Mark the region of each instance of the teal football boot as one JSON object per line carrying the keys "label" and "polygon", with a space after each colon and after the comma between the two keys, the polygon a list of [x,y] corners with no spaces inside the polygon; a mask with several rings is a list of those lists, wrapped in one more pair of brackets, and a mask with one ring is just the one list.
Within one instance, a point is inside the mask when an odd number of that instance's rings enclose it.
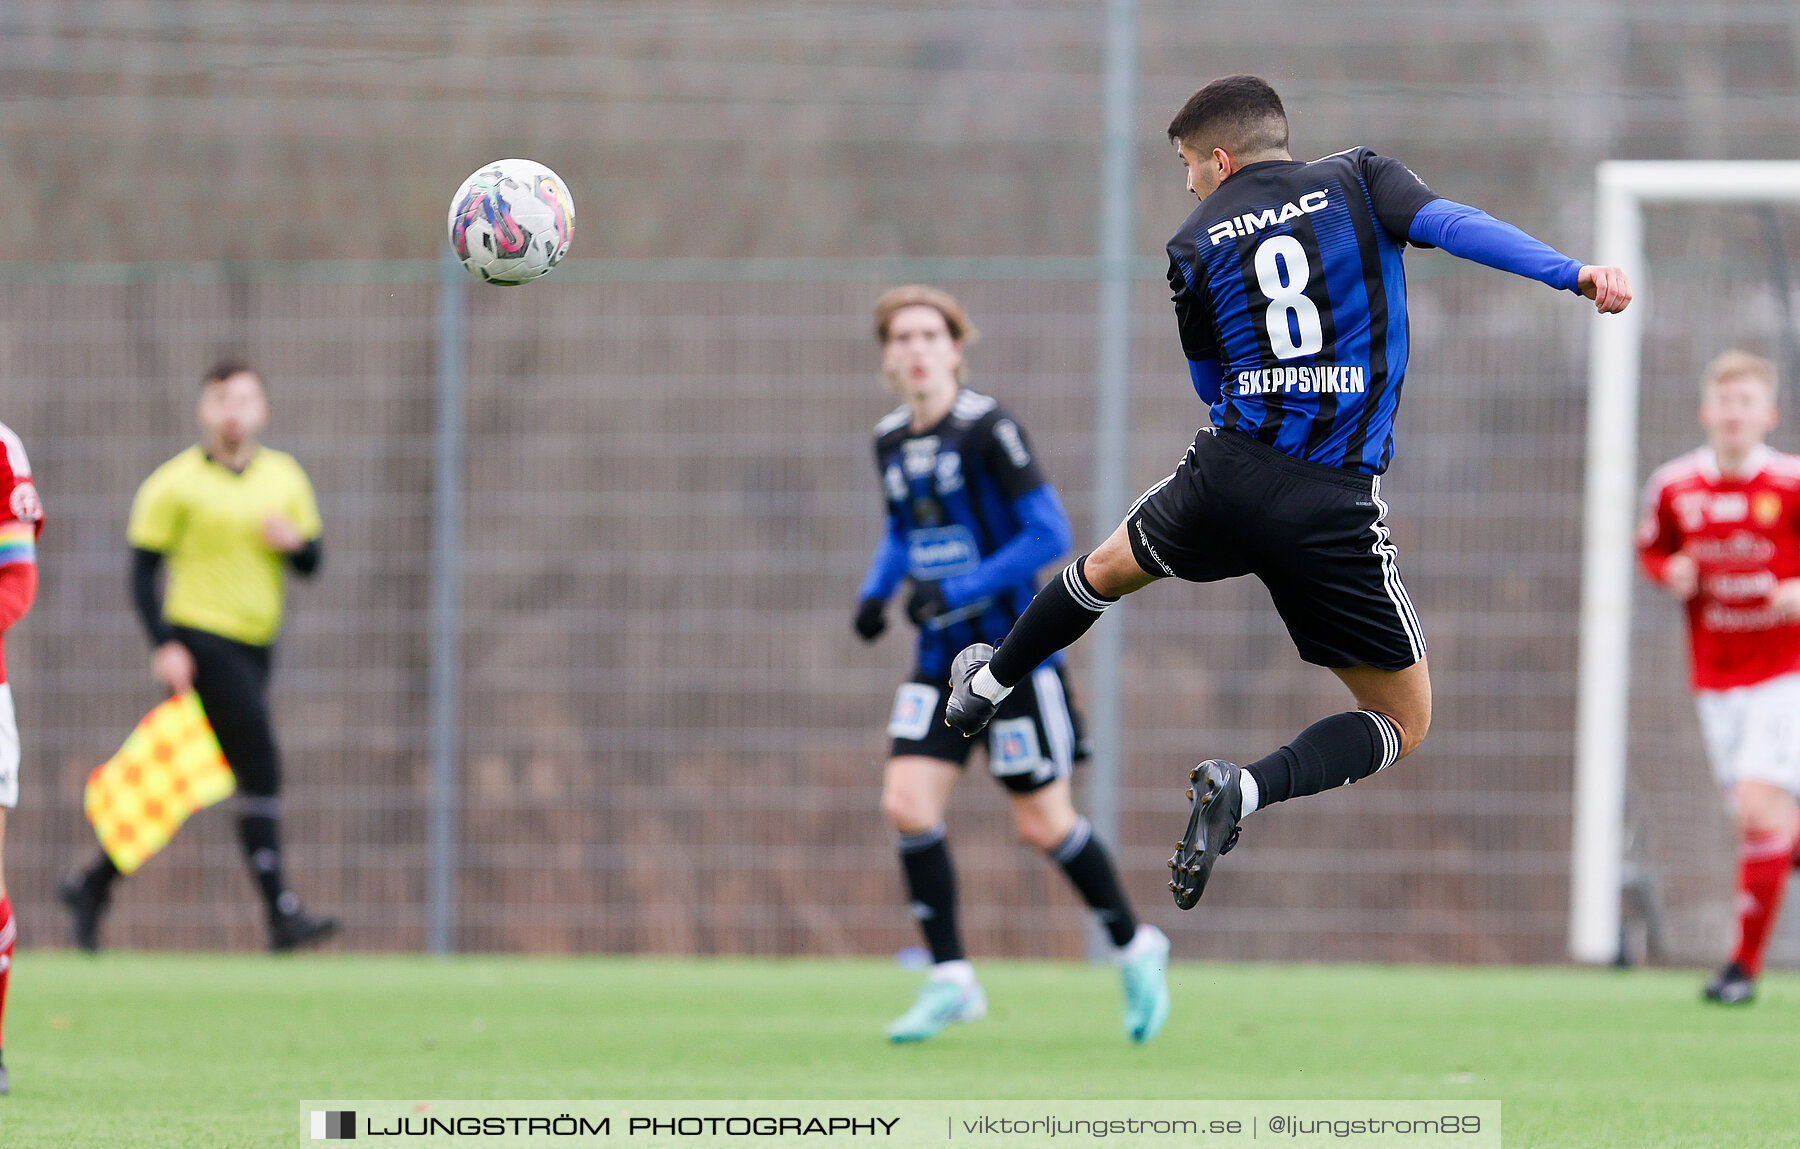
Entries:
{"label": "teal football boot", "polygon": [[985,995],[978,982],[971,981],[966,985],[944,980],[927,980],[921,987],[912,1007],[903,1015],[888,1025],[885,1032],[890,1040],[896,1043],[923,1041],[936,1035],[952,1023],[977,1021],[986,1015],[987,1007]]}
{"label": "teal football boot", "polygon": [[1145,925],[1128,946],[1119,964],[1124,997],[1123,1026],[1128,1039],[1134,1043],[1144,1043],[1155,1037],[1163,1027],[1169,1015],[1171,1000],[1167,982],[1167,968],[1170,949],[1169,938],[1155,926]]}

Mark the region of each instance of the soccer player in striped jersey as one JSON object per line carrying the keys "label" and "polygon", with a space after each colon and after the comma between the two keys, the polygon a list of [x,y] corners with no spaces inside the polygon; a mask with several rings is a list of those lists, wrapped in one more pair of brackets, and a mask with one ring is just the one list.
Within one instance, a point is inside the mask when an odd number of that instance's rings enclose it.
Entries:
{"label": "soccer player in striped jersey", "polygon": [[1232,76],[1213,82],[1192,96],[1167,128],[1200,203],[1167,246],[1177,325],[1194,387],[1212,413],[1172,475],[1141,496],[1114,534],[1042,590],[997,650],[973,644],[955,660],[947,721],[972,735],[1039,662],[1079,638],[1111,603],[1166,576],[1204,583],[1253,573],[1265,583],[1303,660],[1331,669],[1350,690],[1359,708],[1321,720],[1272,753],[1243,767],[1213,758],[1194,768],[1186,828],[1171,864],[1174,899],[1183,910],[1196,904],[1218,857],[1236,843],[1240,818],[1266,806],[1356,781],[1411,753],[1425,736],[1432,708],[1424,635],[1400,577],[1379,480],[1392,455],[1394,419],[1406,373],[1408,330],[1402,250],[1426,245],[1593,299],[1600,313],[1619,312],[1630,300],[1628,283],[1618,268],[1585,266],[1479,210],[1438,197],[1401,163],[1360,147],[1304,163],[1289,156],[1286,112],[1275,90],[1256,76]]}
{"label": "soccer player in striped jersey", "polygon": [[[893,1041],[925,1040],[952,1023],[984,1016],[986,999],[965,954],[958,926],[956,885],[943,822],[948,799],[972,746],[944,725],[945,681],[953,654],[966,643],[999,638],[1032,599],[1038,570],[1067,551],[1072,535],[1061,501],[1038,465],[1023,427],[991,398],[962,387],[964,348],[976,335],[960,302],[941,290],[917,285],[893,288],[875,306],[885,384],[905,402],[876,426],[875,463],[886,501],[887,525],[859,592],[853,628],[868,642],[884,632],[886,600],[909,581],[905,613],[919,628],[915,673],[898,691],[887,732],[892,740],[880,806],[893,827],[914,913],[935,962],[911,1009],[886,1029]],[[989,770],[1009,793],[1018,835],[1056,862],[1105,927],[1115,945],[1125,996],[1124,1028],[1130,1041],[1146,1042],[1161,1029],[1170,1007],[1165,972],[1170,943],[1158,928],[1137,920],[1105,846],[1073,807],[1070,778],[1080,741],[1059,658],[1052,657],[1029,676],[1029,684],[999,707],[986,748]]]}
{"label": "soccer player in striped jersey", "polygon": [[1718,355],[1704,372],[1698,416],[1709,442],[1657,470],[1647,484],[1638,534],[1639,557],[1646,574],[1686,606],[1697,711],[1712,770],[1735,822],[1739,855],[1739,935],[1732,957],[1704,989],[1704,998],[1726,1005],[1751,1000],[1767,940],[1777,917],[1790,870],[1800,862],[1800,632],[1800,457],[1771,450],[1764,441],[1777,422],[1775,365],[1740,350]]}
{"label": "soccer player in striped jersey", "polygon": [[[43,512],[22,440],[8,427],[0,423],[0,638],[30,610],[38,585],[35,545],[43,526]],[[6,677],[3,652],[0,648],[0,1096],[9,1093],[9,1079],[4,1064],[4,1015],[17,931],[5,879],[4,850],[7,811],[17,806],[21,749],[11,688]]]}
{"label": "soccer player in striped jersey", "polygon": [[[280,765],[267,697],[275,641],[280,631],[287,571],[310,578],[322,562],[322,527],[311,484],[295,458],[259,443],[270,413],[260,374],[242,364],[224,361],[203,376],[197,414],[204,439],[158,467],[136,492],[128,524],[132,599],[152,645],[151,674],[173,694],[196,691],[237,784],[240,840],[253,882],[265,905],[270,949],[282,951],[318,943],[336,931],[336,919],[308,915],[284,881],[280,834]],[[103,850],[87,869],[61,886],[58,893],[71,913],[74,943],[90,953],[98,948],[98,928],[119,872]],[[159,591],[158,576],[167,567],[167,586]]]}

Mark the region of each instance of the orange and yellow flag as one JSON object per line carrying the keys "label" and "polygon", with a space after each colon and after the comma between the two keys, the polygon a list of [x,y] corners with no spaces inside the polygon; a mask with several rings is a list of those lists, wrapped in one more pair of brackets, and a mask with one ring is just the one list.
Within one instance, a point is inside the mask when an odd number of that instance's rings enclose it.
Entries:
{"label": "orange and yellow flag", "polygon": [[189,815],[231,795],[236,784],[196,693],[189,691],[156,707],[140,721],[114,757],[90,773],[85,788],[84,810],[102,846],[122,874],[130,874],[168,843]]}

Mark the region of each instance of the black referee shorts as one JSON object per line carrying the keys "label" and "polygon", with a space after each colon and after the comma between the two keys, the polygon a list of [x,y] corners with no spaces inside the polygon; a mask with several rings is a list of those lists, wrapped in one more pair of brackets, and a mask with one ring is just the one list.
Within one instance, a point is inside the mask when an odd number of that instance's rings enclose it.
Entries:
{"label": "black referee shorts", "polygon": [[196,669],[194,686],[240,791],[252,797],[276,797],[280,788],[280,770],[267,696],[271,665],[271,647],[244,644],[213,633],[176,626],[176,637],[194,658]]}
{"label": "black referee shorts", "polygon": [[1134,555],[1145,572],[1205,583],[1253,573],[1266,585],[1302,659],[1331,669],[1369,665],[1389,672],[1404,669],[1426,656],[1426,644],[1419,621],[1402,582],[1385,518],[1379,477],[1305,461],[1282,454],[1243,433],[1203,428],[1173,475],[1145,493],[1128,513],[1126,523]]}

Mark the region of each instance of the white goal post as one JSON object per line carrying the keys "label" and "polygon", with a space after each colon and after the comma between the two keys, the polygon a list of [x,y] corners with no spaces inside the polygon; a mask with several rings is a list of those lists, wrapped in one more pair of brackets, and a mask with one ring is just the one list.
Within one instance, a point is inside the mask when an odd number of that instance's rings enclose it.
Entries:
{"label": "white goal post", "polygon": [[1570,955],[1582,962],[1607,963],[1619,956],[1630,669],[1641,331],[1645,290],[1642,205],[1647,201],[1704,203],[1800,201],[1800,161],[1612,161],[1597,166],[1597,263],[1624,268],[1639,299],[1617,316],[1596,316],[1590,350],[1574,815],[1569,932]]}

